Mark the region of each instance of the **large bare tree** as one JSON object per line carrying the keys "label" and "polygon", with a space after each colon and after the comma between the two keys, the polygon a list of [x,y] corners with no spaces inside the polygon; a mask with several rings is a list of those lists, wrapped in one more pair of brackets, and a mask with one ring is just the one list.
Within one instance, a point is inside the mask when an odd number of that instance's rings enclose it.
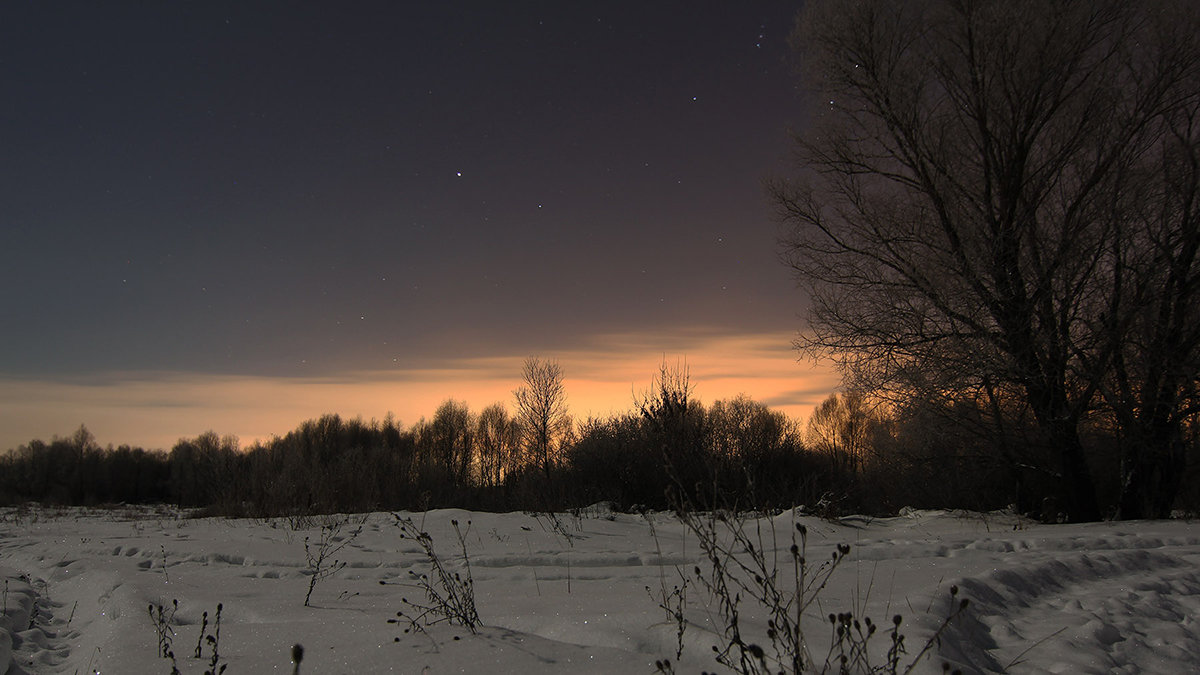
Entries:
{"label": "large bare tree", "polygon": [[525,446],[531,461],[541,469],[545,477],[549,478],[556,461],[559,442],[570,431],[571,421],[567,411],[565,390],[561,368],[557,361],[531,357],[525,361],[523,369],[523,384],[514,391],[518,419],[525,438]]}
{"label": "large bare tree", "polygon": [[[875,390],[976,390],[1026,406],[1057,459],[1044,469],[1059,476],[1059,502],[1073,520],[1092,520],[1102,515],[1079,428],[1107,400],[1121,400],[1115,366],[1130,359],[1130,334],[1145,322],[1131,319],[1154,284],[1147,275],[1145,241],[1156,238],[1191,275],[1195,268],[1175,255],[1177,245],[1147,231],[1148,220],[1131,210],[1139,195],[1161,193],[1161,154],[1170,144],[1195,150],[1195,142],[1172,137],[1171,124],[1194,97],[1196,11],[1185,2],[1128,3],[1123,0],[921,0],[904,3],[867,0],[812,0],[801,15],[794,40],[818,106],[807,132],[796,138],[800,175],[772,185],[772,195],[789,230],[784,253],[810,295],[810,328],[797,343],[803,351],[836,359],[853,386]],[[1164,385],[1177,412],[1179,379],[1194,384],[1194,373],[1176,367]],[[1141,397],[1143,372],[1131,376],[1126,393]],[[1177,298],[1194,310],[1194,290]],[[1142,264],[1137,280],[1127,262]],[[1175,233],[1176,222],[1161,225]]]}
{"label": "large bare tree", "polygon": [[[1200,74],[1193,66],[1186,86],[1181,88],[1163,114],[1163,138],[1140,169],[1149,175],[1130,195],[1122,210],[1130,219],[1113,245],[1120,275],[1107,317],[1117,351],[1111,375],[1104,381],[1103,394],[1122,432],[1122,486],[1118,514],[1123,518],[1168,517],[1186,472],[1188,442],[1186,431],[1200,413],[1200,233]],[[1192,38],[1200,31],[1200,25],[1180,20],[1176,28],[1189,31]]]}

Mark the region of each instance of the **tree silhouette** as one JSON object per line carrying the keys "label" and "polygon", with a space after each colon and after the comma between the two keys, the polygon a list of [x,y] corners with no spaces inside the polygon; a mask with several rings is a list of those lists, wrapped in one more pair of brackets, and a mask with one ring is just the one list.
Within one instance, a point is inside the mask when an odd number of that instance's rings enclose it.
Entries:
{"label": "tree silhouette", "polygon": [[[1177,145],[1195,160],[1196,9],[1184,2],[958,2],[951,0],[897,3],[865,1],[809,3],[794,38],[820,102],[811,130],[796,140],[802,175],[771,185],[772,196],[789,228],[784,253],[811,297],[810,330],[797,345],[810,354],[832,356],[856,388],[901,392],[978,388],[1005,404],[1020,399],[1058,461],[1042,469],[1059,476],[1058,499],[1072,520],[1096,520],[1100,515],[1095,483],[1080,433],[1081,423],[1097,412],[1121,361],[1145,363],[1146,352],[1129,340],[1144,297],[1130,285],[1154,286],[1138,261],[1154,257],[1146,242],[1157,239],[1173,252],[1191,217],[1146,218],[1132,209],[1140,196],[1164,190],[1161,156]],[[1165,406],[1180,413],[1180,379],[1194,386],[1195,372],[1174,365]],[[1191,259],[1159,254],[1156,259],[1176,261],[1193,289],[1197,273]],[[1195,316],[1195,291],[1174,292],[1185,316]],[[1145,369],[1125,372],[1137,393],[1153,380]],[[1180,207],[1195,197],[1195,183],[1182,182]],[[1126,405],[1144,412],[1144,400]]]}
{"label": "tree silhouette", "polygon": [[556,361],[530,357],[525,361],[523,369],[523,384],[514,391],[517,407],[517,415],[524,433],[525,445],[531,461],[540,468],[545,478],[549,479],[556,461],[557,444],[569,430],[571,422],[567,412],[566,397],[561,368]]}

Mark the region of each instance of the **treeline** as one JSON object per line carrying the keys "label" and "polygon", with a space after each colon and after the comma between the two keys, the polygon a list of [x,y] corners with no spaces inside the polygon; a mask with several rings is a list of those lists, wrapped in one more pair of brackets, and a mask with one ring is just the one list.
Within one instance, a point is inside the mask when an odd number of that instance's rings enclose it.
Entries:
{"label": "treeline", "polygon": [[[1019,397],[1004,398],[966,389],[924,397],[914,395],[885,400],[879,396],[850,391],[832,395],[815,409],[806,426],[806,450],[831,458],[840,474],[853,476],[850,502],[889,510],[907,506],[984,510],[1005,507],[1049,521],[1074,520],[1070,504],[1061,499],[1060,449]],[[1119,518],[1128,456],[1142,447],[1144,440],[1130,436],[1103,410],[1098,410],[1079,423],[1080,443],[1094,481],[1101,518]],[[1187,461],[1181,465],[1175,490],[1162,496],[1168,514],[1180,510],[1193,514],[1200,510],[1200,421],[1193,416],[1180,440]]]}
{"label": "treeline", "polygon": [[804,450],[799,426],[786,416],[748,398],[740,397],[706,407],[685,398],[653,403],[626,414],[574,424],[550,440],[548,454],[529,441],[528,428],[501,403],[473,413],[465,403],[448,399],[431,417],[406,427],[391,418],[367,421],[330,415],[307,421],[286,435],[240,449],[237,439],[210,432],[179,441],[169,452],[123,446],[103,448],[83,426],[70,437],[28,443],[0,457],[0,503],[40,502],[58,504],[169,503],[214,514],[257,517],[328,512],[457,507],[490,510],[561,510],[606,500],[626,509],[669,507],[668,493],[741,508],[804,503],[836,483],[832,464]]}
{"label": "treeline", "polygon": [[[684,500],[693,506],[741,509],[785,508],[800,505],[820,514],[893,513],[903,507],[989,510],[1009,507],[1050,520],[1062,518],[1052,467],[1055,449],[1039,442],[1034,421],[1009,417],[999,426],[984,406],[911,400],[887,406],[859,393],[830,395],[804,425],[743,395],[704,406],[694,399],[685,372],[663,368],[629,413],[575,423],[565,417],[565,407],[518,408],[514,414],[501,402],[474,413],[462,402],[447,399],[431,417],[406,427],[391,419],[366,421],[330,415],[307,421],[284,436],[240,448],[237,439],[210,432],[178,442],[169,452],[123,446],[102,448],[83,426],[70,437],[28,443],[0,457],[0,503],[44,502],[57,504],[170,503],[216,515],[260,517],[312,513],[457,507],[485,510],[564,510],[606,500],[625,510],[672,508]],[[1121,438],[1097,423],[1087,435],[1106,510],[1114,513],[1119,495]],[[1195,479],[1187,478],[1178,506],[1195,511],[1200,502]]]}

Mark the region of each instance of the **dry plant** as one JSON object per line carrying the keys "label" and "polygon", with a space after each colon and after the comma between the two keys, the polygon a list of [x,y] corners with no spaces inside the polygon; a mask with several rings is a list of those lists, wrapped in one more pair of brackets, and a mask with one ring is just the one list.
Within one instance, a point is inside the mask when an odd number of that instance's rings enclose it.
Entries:
{"label": "dry plant", "polygon": [[[747,520],[721,511],[697,512],[678,506],[676,512],[684,526],[696,537],[708,567],[707,572],[697,565],[693,575],[716,607],[710,624],[718,627],[718,644],[712,646],[717,662],[741,675],[776,673],[910,673],[938,641],[945,630],[969,605],[967,600],[957,598],[958,587],[951,588],[951,609],[943,622],[906,667],[901,667],[901,657],[907,654],[899,614],[893,618],[888,649],[883,663],[873,663],[868,647],[871,639],[879,632],[879,626],[868,618],[857,619],[852,613],[829,614],[832,643],[822,663],[813,658],[805,634],[804,615],[828,585],[835,570],[848,558],[851,548],[840,543],[827,559],[815,563],[806,557],[808,531],[802,523],[794,523],[786,550],[780,548],[780,537],[773,522],[760,517]],[[765,641],[760,642],[745,628],[742,611],[745,604],[752,615],[766,617]],[[673,672],[669,661],[663,660],[659,672]],[[679,617],[680,630],[686,623]],[[683,603],[676,605],[682,615]]]}
{"label": "dry plant", "polygon": [[345,567],[346,563],[335,558],[336,554],[350,544],[362,531],[361,524],[345,536],[341,534],[342,528],[348,523],[348,518],[330,518],[321,528],[318,540],[310,543],[310,538],[306,537],[304,541],[306,561],[310,577],[310,581],[303,606],[310,606],[311,596],[317,583],[335,574]]}
{"label": "dry plant", "polygon": [[211,655],[209,663],[209,668],[205,670],[204,675],[221,675],[225,671],[227,664],[221,664],[219,654],[219,644],[221,620],[223,605],[218,603],[215,616],[214,625],[214,632],[204,637],[204,641],[209,644],[211,651]]}
{"label": "dry plant", "polygon": [[[180,675],[177,658],[174,652],[173,641],[176,634],[172,624],[180,606],[178,599],[173,599],[169,607],[151,602],[148,606],[148,613],[154,626],[157,638],[157,656],[170,660],[171,666],[171,675]],[[204,675],[221,675],[226,670],[227,664],[220,664],[219,647],[221,615],[223,610],[223,605],[218,603],[215,616],[213,632],[206,634],[208,626],[208,611],[203,612],[202,622],[193,657],[197,659],[202,658],[202,645],[207,643],[211,650],[208,667],[204,670]]]}
{"label": "dry plant", "polygon": [[154,625],[157,638],[157,656],[171,660],[171,675],[179,675],[176,658],[173,649],[174,630],[170,625],[179,607],[178,600],[173,600],[170,608],[166,608],[160,604],[149,603],[148,608],[148,613]]}
{"label": "dry plant", "polygon": [[293,665],[293,675],[300,675],[300,665],[303,659],[304,649],[302,645],[298,643],[293,645],[291,653],[291,658]]}
{"label": "dry plant", "polygon": [[[408,608],[397,611],[397,617],[387,622],[406,625],[404,632],[414,631],[423,632],[425,626],[445,621],[467,627],[473,634],[481,623],[475,604],[473,581],[465,541],[471,525],[469,520],[463,530],[456,519],[451,521],[457,538],[461,557],[461,571],[452,570],[449,562],[440,557],[435,548],[432,537],[410,519],[393,513],[402,538],[413,540],[420,546],[430,567],[429,573],[423,575],[410,570],[411,579],[409,583],[399,584],[422,590],[425,599],[414,602],[405,597],[400,600]],[[380,581],[380,585],[388,585],[387,581]]]}

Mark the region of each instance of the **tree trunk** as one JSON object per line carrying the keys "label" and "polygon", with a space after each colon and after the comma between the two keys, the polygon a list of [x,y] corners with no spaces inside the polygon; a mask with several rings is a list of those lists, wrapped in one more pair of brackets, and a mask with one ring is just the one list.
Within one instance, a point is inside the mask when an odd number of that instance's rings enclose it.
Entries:
{"label": "tree trunk", "polygon": [[1094,481],[1075,425],[1067,422],[1061,422],[1053,425],[1050,430],[1050,441],[1058,448],[1061,465],[1060,499],[1068,522],[1093,522],[1102,519],[1096,496]]}
{"label": "tree trunk", "polygon": [[1160,428],[1147,433],[1135,441],[1127,456],[1119,505],[1119,519],[1162,519],[1169,518],[1178,492],[1181,486],[1186,463],[1185,446],[1177,429]]}

